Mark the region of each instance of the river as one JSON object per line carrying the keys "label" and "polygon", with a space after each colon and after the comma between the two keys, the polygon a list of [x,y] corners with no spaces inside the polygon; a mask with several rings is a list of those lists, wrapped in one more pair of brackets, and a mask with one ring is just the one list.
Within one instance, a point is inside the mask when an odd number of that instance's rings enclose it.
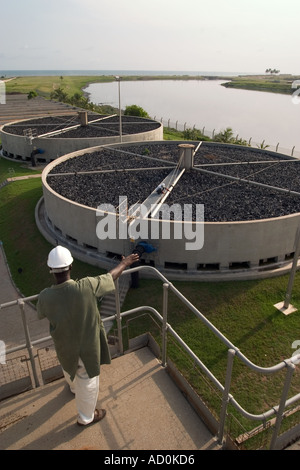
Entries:
{"label": "river", "polygon": [[[220,86],[225,81],[217,80],[156,80],[154,81],[125,81],[120,83],[121,108],[134,104],[140,106],[147,111],[150,116],[159,120],[163,119],[165,125],[170,120],[170,127],[175,127],[177,122],[178,129],[194,126],[199,129],[205,128],[205,134],[211,135],[213,131],[217,133],[228,127],[232,128],[235,135],[247,140],[251,139],[251,145],[261,144],[264,140],[264,144],[274,147],[279,144],[279,149],[290,149],[294,147],[297,154],[300,150],[300,104],[293,103],[292,96],[265,92],[231,89]],[[89,94],[90,101],[99,104],[104,103],[119,107],[118,82],[104,83],[90,84],[84,91]]]}

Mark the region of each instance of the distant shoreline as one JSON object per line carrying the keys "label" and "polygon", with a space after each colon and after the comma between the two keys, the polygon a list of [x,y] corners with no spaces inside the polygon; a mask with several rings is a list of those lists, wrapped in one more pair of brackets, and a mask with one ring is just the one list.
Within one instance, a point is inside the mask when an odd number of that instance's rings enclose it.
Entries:
{"label": "distant shoreline", "polygon": [[[139,73],[140,74],[122,75],[120,81],[127,81],[180,80],[184,81],[193,80],[224,80],[223,86],[227,88],[233,88],[284,94],[292,94],[295,90],[292,86],[294,81],[299,80],[300,76],[286,75],[256,75],[240,76],[210,75],[198,75],[176,74],[168,75],[167,73],[146,75]],[[10,77],[0,77],[6,83],[6,91],[8,94],[15,93],[29,93],[29,91],[34,90],[40,95],[48,98],[55,87],[64,87],[69,89],[70,93],[82,92],[86,95],[85,88],[89,85],[94,83],[111,82],[116,80],[116,75],[73,75],[45,75],[33,76],[29,75]]]}
{"label": "distant shoreline", "polygon": [[247,74],[236,72],[201,71],[166,71],[162,70],[158,71],[138,70],[0,70],[0,77],[4,76],[8,78],[13,76],[16,77],[30,77],[61,76],[112,76],[155,76],[219,76],[226,77],[247,75]]}

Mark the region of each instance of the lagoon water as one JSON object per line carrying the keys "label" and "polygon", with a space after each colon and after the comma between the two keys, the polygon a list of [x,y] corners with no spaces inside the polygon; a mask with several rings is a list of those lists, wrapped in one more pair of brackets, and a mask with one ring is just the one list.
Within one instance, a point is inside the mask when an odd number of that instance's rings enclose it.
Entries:
{"label": "lagoon water", "polygon": [[[251,139],[252,146],[255,143],[273,146],[279,144],[279,148],[291,149],[295,147],[296,152],[300,151],[300,104],[293,103],[292,96],[265,92],[231,89],[220,86],[225,81],[217,80],[157,80],[153,81],[125,81],[120,83],[121,106],[123,110],[128,105],[135,104],[145,109],[151,117],[159,120],[163,119],[164,124],[170,120],[170,126],[174,127],[178,121],[178,129],[183,128],[184,124],[188,127],[205,128],[207,135],[214,130],[216,134],[228,127],[232,128],[235,135],[247,140]],[[118,107],[118,82],[91,84],[84,90],[89,94],[90,101],[98,104],[103,103]]]}

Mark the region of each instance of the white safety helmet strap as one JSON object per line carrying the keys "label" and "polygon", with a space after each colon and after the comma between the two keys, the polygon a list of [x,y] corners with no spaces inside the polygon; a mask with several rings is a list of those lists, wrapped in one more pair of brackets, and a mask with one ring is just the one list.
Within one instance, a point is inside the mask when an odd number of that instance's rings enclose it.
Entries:
{"label": "white safety helmet strap", "polygon": [[51,274],[52,273],[56,273],[63,272],[69,270],[71,264],[72,264],[73,260],[72,256],[70,252],[67,248],[58,245],[49,252],[47,264],[49,266]]}
{"label": "white safety helmet strap", "polygon": [[68,271],[70,268],[70,266],[63,268],[52,268],[50,269],[50,273],[60,273],[66,271]]}

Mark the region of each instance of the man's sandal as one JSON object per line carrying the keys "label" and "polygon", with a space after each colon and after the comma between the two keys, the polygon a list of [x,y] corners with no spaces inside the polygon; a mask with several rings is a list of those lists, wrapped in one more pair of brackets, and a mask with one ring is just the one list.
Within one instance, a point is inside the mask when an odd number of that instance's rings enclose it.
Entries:
{"label": "man's sandal", "polygon": [[94,416],[94,417],[93,421],[87,424],[85,424],[79,423],[77,420],[77,424],[80,426],[88,426],[100,421],[104,418],[106,414],[106,410],[104,409],[99,409],[101,410],[95,409]]}

